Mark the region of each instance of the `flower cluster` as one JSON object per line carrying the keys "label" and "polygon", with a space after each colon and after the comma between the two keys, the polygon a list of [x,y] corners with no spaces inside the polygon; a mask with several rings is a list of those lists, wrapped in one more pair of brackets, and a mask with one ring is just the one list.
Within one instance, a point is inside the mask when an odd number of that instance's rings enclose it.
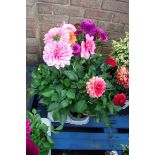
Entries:
{"label": "flower cluster", "polygon": [[43,53],[43,59],[45,63],[49,66],[55,66],[57,69],[66,67],[64,66],[66,65],[70,65],[70,61],[73,55],[76,56],[81,56],[82,58],[89,59],[90,56],[95,54],[96,44],[95,46],[95,41],[98,39],[103,40],[101,41],[106,42],[108,40],[108,36],[104,30],[96,26],[96,24],[91,20],[85,20],[79,24],[75,24],[75,26],[71,24],[67,24],[63,23],[61,27],[55,27],[49,30],[45,35],[43,40],[44,40],[45,45]]}
{"label": "flower cluster", "polygon": [[31,141],[30,136],[31,130],[32,130],[30,126],[30,120],[26,120],[26,155],[38,155],[40,150],[41,149],[37,146],[36,145],[35,143]]}
{"label": "flower cluster", "polygon": [[65,65],[70,65],[70,60],[73,55],[73,51],[71,47],[71,45],[75,43],[76,39],[76,35],[73,33],[77,30],[76,29],[73,25],[64,23],[61,27],[56,27],[49,30],[47,34],[45,34],[44,39],[45,46],[44,48],[43,55],[43,59],[48,66],[54,66],[58,69],[62,67],[63,69]]}
{"label": "flower cluster", "polygon": [[127,68],[123,66],[120,66],[118,69],[116,77],[119,84],[123,85],[125,87],[123,88],[128,88],[129,86],[129,72]]}

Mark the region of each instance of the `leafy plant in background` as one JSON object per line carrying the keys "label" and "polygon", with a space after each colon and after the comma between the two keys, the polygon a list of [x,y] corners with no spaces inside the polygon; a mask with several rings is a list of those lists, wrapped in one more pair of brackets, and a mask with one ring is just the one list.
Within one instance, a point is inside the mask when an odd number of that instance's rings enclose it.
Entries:
{"label": "leafy plant in background", "polygon": [[129,155],[129,146],[127,145],[122,145],[124,144],[121,145],[123,150],[123,155]]}
{"label": "leafy plant in background", "polygon": [[110,57],[105,57],[103,54],[95,53],[95,50],[98,45],[101,45],[101,42],[107,42],[108,38],[106,32],[102,29],[96,26],[94,22],[90,20],[85,20],[81,23],[77,24],[74,26],[70,24],[64,24],[60,27],[54,28],[50,30],[45,36],[44,40],[45,46],[43,53],[43,59],[46,64],[39,65],[38,69],[32,73],[32,80],[31,87],[30,91],[31,95],[38,95],[42,98],[40,102],[47,107],[47,111],[52,112],[52,116],[55,121],[59,121],[62,125],[66,120],[68,114],[72,113],[76,114],[76,117],[88,116],[92,116],[96,121],[103,121],[106,125],[110,125],[108,117],[109,115],[117,113],[126,102],[126,97],[128,94],[124,85],[128,85],[128,79],[125,73],[124,75],[124,70],[120,70],[118,75],[117,71],[118,67],[117,62],[114,58]]}
{"label": "leafy plant in background", "polygon": [[130,33],[126,32],[126,35],[124,39],[121,39],[118,41],[113,40],[112,43],[112,55],[116,60],[119,66],[124,66],[128,68],[129,66],[129,34]]}
{"label": "leafy plant in background", "polygon": [[[34,108],[32,111],[33,112],[27,112],[26,129],[26,148],[27,155],[33,154],[34,155],[47,155],[50,149],[51,150],[54,146],[54,142],[52,138],[48,134],[48,129],[49,127],[45,124],[41,122],[41,120],[40,116]],[[51,127],[51,131],[54,133],[57,133],[55,132],[53,127]]]}

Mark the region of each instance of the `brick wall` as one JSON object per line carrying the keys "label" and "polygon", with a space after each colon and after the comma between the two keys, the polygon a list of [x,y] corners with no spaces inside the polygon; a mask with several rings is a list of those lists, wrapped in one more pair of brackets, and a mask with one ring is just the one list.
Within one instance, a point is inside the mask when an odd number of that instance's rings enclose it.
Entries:
{"label": "brick wall", "polygon": [[129,30],[129,24],[128,26],[129,21],[128,17],[129,11],[129,0],[27,0],[27,7],[26,5],[27,13],[27,28],[26,26],[27,34],[27,64],[33,64],[40,63],[42,60],[41,55],[42,57],[42,52],[44,44],[43,43],[43,37],[46,32],[51,28],[57,25],[62,23],[62,21],[66,21],[66,23],[70,23],[74,24],[81,21],[86,18],[93,19],[97,25],[105,29],[109,33],[110,40],[105,48],[105,52],[110,52],[110,44],[112,39],[118,40],[120,38],[124,36],[124,32]]}

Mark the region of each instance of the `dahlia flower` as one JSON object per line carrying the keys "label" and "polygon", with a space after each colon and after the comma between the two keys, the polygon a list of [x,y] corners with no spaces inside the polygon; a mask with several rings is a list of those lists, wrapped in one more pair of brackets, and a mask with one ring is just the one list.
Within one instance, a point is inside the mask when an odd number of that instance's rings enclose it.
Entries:
{"label": "dahlia flower", "polygon": [[69,42],[71,44],[75,43],[76,39],[76,36],[74,32],[70,30],[68,32],[70,37]]}
{"label": "dahlia flower", "polygon": [[107,57],[105,60],[106,64],[107,64],[113,67],[116,67],[117,63],[115,59],[111,57]]}
{"label": "dahlia flower", "polygon": [[97,27],[96,31],[98,36],[102,41],[107,42],[108,38],[108,36],[106,32],[101,28]]}
{"label": "dahlia flower", "polygon": [[41,149],[37,146],[35,146],[37,145],[30,140],[30,137],[27,136],[26,139],[26,155],[38,155],[40,150]]}
{"label": "dahlia flower", "polygon": [[75,26],[71,24],[67,24],[63,23],[62,28],[73,31],[74,33],[76,30]]}
{"label": "dahlia flower", "polygon": [[40,148],[36,146],[36,144],[31,141],[30,137],[30,133],[32,129],[31,130],[30,124],[30,120],[26,120],[26,155],[38,155],[40,150]]}
{"label": "dahlia flower", "polygon": [[78,56],[80,56],[81,51],[81,47],[78,43],[74,43],[72,46],[73,51],[73,55]]}
{"label": "dahlia flower", "polygon": [[105,92],[106,84],[104,80],[105,79],[103,79],[100,77],[95,76],[97,77],[92,77],[92,78],[88,80],[90,81],[86,83],[86,92],[93,98],[97,98],[101,96],[103,96],[101,95]]}
{"label": "dahlia flower", "polygon": [[69,34],[67,29],[55,27],[55,28],[50,29],[48,32],[48,33],[45,34],[44,39],[43,39],[45,44],[50,43],[54,41],[60,41],[69,42],[70,38]]}
{"label": "dahlia flower", "polygon": [[82,23],[81,21],[80,27],[82,31],[90,35],[94,35],[96,32],[96,27],[95,23],[91,20],[89,20],[85,19],[85,21],[84,19]]}
{"label": "dahlia flower", "polygon": [[80,30],[76,30],[75,33],[76,37],[77,36],[82,34],[82,31]]}
{"label": "dahlia flower", "polygon": [[86,42],[82,41],[81,46],[81,57],[85,57],[83,58],[88,59],[90,56],[90,54],[93,55],[96,47],[93,39],[95,38],[92,36],[90,38],[89,34],[86,34]]}
{"label": "dahlia flower", "polygon": [[126,95],[123,93],[119,94],[118,94],[114,96],[113,103],[118,106],[123,106],[125,104],[126,100]]}
{"label": "dahlia flower", "polygon": [[31,130],[30,124],[30,120],[26,120],[26,134],[28,134],[29,135],[32,129]]}
{"label": "dahlia flower", "polygon": [[123,66],[120,66],[118,69],[117,73],[116,78],[119,84],[123,85],[124,88],[129,88],[129,72],[127,68]]}
{"label": "dahlia flower", "polygon": [[55,66],[58,70],[61,66],[63,69],[65,65],[70,65],[70,60],[72,56],[72,52],[73,52],[71,48],[68,44],[63,41],[59,41],[59,42],[54,41],[54,42],[45,45],[43,53],[43,59],[45,63],[49,66]]}

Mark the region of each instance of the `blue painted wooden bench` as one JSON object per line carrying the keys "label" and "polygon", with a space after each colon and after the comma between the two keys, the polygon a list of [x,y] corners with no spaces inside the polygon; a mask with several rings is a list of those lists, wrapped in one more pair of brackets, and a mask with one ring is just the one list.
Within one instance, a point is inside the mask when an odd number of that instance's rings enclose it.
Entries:
{"label": "blue painted wooden bench", "polygon": [[[52,135],[55,141],[55,148],[53,149],[64,150],[113,150],[117,150],[117,151],[119,155],[123,155],[121,144],[123,144],[128,145],[129,129],[129,119],[128,115],[118,115],[114,116],[111,116],[110,119],[112,122],[112,128],[108,128],[102,123],[95,123],[91,117],[90,120],[88,124],[84,125],[73,125],[66,123],[65,122],[64,129],[57,135]],[[40,105],[38,107],[38,111],[41,115],[43,118],[46,114],[45,108]],[[29,109],[31,112],[33,105],[34,97],[32,97],[32,98],[29,105]],[[52,123],[53,126],[57,126],[60,124],[58,123]]]}

